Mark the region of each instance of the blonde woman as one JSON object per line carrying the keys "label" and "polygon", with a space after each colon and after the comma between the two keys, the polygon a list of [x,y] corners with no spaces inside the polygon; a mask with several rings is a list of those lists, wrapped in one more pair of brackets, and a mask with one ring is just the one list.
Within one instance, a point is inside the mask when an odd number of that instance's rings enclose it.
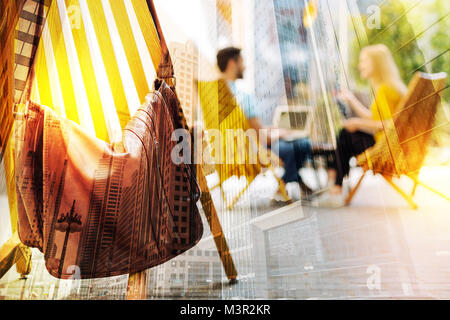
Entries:
{"label": "blonde woman", "polygon": [[344,205],[344,198],[342,186],[344,177],[348,175],[350,169],[349,164],[349,160],[375,144],[382,134],[383,127],[382,120],[390,119],[403,95],[406,93],[406,86],[402,81],[397,67],[389,50],[385,45],[379,44],[364,47],[360,54],[360,59],[358,67],[361,77],[368,81],[375,95],[375,100],[369,109],[365,106],[349,91],[341,91],[338,95],[338,99],[348,104],[358,117],[347,119],[343,124],[343,128],[338,135],[337,142],[336,158],[333,165],[329,171],[329,180],[335,180],[328,193],[323,196],[319,199],[320,203],[325,206],[339,207]]}

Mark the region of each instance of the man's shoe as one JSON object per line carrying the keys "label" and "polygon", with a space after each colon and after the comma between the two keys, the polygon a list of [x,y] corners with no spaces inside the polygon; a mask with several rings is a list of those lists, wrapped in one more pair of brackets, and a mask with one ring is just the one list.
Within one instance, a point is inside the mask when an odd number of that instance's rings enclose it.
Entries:
{"label": "man's shoe", "polygon": [[273,207],[281,207],[293,203],[292,199],[286,200],[282,194],[280,193],[282,192],[278,192],[274,194],[273,198],[270,202],[270,206]]}
{"label": "man's shoe", "polygon": [[341,194],[342,195],[338,195],[327,193],[324,194],[316,199],[312,200],[312,203],[318,205],[319,207],[332,208],[341,208],[345,206],[345,197]]}
{"label": "man's shoe", "polygon": [[307,196],[308,196],[314,193],[314,191],[310,188],[301,180],[299,180],[299,183],[298,181],[300,188],[301,192],[305,194]]}

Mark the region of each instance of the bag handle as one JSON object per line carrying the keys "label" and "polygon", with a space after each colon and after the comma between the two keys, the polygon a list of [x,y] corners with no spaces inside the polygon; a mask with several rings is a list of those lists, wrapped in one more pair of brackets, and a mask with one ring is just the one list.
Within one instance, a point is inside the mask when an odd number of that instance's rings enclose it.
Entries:
{"label": "bag handle", "polygon": [[160,61],[157,72],[157,78],[167,81],[169,85],[171,84],[175,87],[175,82],[174,71],[172,62],[168,48],[165,40],[159,20],[156,11],[153,0],[146,0],[158,35],[160,41],[161,51],[161,56]]}
{"label": "bag handle", "polygon": [[35,30],[35,39],[38,39],[37,42],[33,43],[33,49],[31,58],[33,62],[30,66],[28,89],[26,95],[26,101],[30,101],[31,90],[32,84],[34,80],[35,76],[35,72],[36,56],[42,31],[44,27],[45,19],[44,14],[45,16],[45,0],[40,0],[38,4],[38,12]]}
{"label": "bag handle", "polygon": [[[45,21],[45,0],[37,0],[38,9],[35,29],[34,36],[35,41],[33,42],[33,46],[30,58],[31,64],[29,65],[29,69],[28,74],[26,80],[26,85],[19,100],[18,104],[25,104],[27,109],[28,104],[30,100],[32,87],[33,82],[35,78],[35,72],[36,56],[38,49],[38,47]],[[15,102],[13,105],[13,113],[15,116],[19,113],[17,109],[17,105]]]}

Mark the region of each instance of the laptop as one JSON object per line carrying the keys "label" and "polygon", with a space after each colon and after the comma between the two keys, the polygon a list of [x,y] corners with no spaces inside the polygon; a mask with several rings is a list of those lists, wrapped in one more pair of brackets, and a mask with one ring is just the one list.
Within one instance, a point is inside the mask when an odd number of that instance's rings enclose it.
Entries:
{"label": "laptop", "polygon": [[288,129],[291,130],[291,134],[284,138],[284,140],[290,141],[302,138],[308,137],[310,134],[312,122],[312,114],[313,108],[308,106],[279,106],[275,109],[273,121],[273,126],[276,128]]}

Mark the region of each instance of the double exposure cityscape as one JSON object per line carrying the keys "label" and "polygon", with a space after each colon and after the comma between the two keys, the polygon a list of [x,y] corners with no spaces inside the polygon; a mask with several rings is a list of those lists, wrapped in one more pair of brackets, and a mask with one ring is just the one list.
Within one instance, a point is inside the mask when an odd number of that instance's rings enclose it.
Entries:
{"label": "double exposure cityscape", "polygon": [[[450,40],[450,2],[441,0],[0,0],[0,300],[268,300],[361,300],[450,299]],[[186,308],[178,314],[197,315],[203,310]]]}

